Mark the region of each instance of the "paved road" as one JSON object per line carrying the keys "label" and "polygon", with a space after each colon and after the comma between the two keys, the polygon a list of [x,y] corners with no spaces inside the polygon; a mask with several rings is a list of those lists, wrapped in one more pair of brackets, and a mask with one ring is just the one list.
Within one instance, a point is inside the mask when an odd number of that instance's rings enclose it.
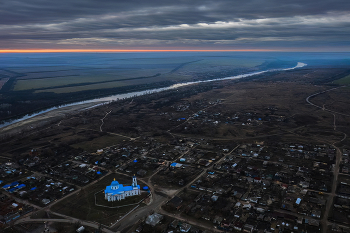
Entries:
{"label": "paved road", "polygon": [[143,207],[141,207],[137,209],[125,217],[112,228],[115,231],[120,231],[129,227],[133,225],[139,221],[140,220],[144,219],[152,212],[160,208],[160,207],[168,198],[165,197],[160,195],[154,194],[152,194],[152,198],[153,200],[151,204],[147,206]]}
{"label": "paved road", "polygon": [[186,222],[190,224],[198,227],[203,228],[210,231],[211,232],[224,232],[217,229],[210,227],[204,226],[204,225],[194,221],[192,221],[186,218],[186,219],[176,214],[170,214],[161,209],[158,212],[162,214],[170,217],[173,218],[177,219],[181,221]]}
{"label": "paved road", "polygon": [[333,178],[332,191],[327,201],[326,207],[323,218],[322,219],[323,233],[327,233],[327,226],[331,224],[333,224],[332,223],[328,221],[329,213],[332,207],[334,197],[336,196],[336,190],[338,182],[339,169],[340,161],[341,163],[342,154],[341,150],[337,147],[335,147],[336,149],[336,163],[334,169]]}

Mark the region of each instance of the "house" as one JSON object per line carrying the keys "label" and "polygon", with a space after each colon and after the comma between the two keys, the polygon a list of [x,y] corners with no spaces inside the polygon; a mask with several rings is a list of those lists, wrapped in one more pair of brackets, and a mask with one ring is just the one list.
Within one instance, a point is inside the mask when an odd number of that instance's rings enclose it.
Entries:
{"label": "house", "polygon": [[172,228],[178,228],[176,227],[180,224],[179,220],[176,219],[172,221],[170,225]]}
{"label": "house", "polygon": [[11,221],[16,219],[20,217],[20,213],[16,211],[17,212],[11,213],[9,213],[4,216],[0,216],[0,222],[5,224],[10,222]]}
{"label": "house", "polygon": [[214,224],[221,224],[222,220],[223,222],[223,217],[219,216],[215,216],[214,220],[213,221]]}
{"label": "house", "polygon": [[252,233],[254,230],[254,226],[249,224],[245,224],[243,228],[243,232],[247,232]]}
{"label": "house", "polygon": [[251,204],[244,204],[242,208],[245,209],[250,209],[252,207]]}
{"label": "house", "polygon": [[320,218],[321,218],[321,210],[312,210],[311,213],[311,217]]}
{"label": "house", "polygon": [[190,228],[191,230],[191,225],[186,223],[183,223],[180,227],[180,231],[183,232],[189,232]]}
{"label": "house", "polygon": [[42,199],[42,203],[45,205],[46,205],[51,202],[50,199]]}
{"label": "house", "polygon": [[212,201],[215,202],[217,201],[219,197],[215,195],[214,194],[211,198]]}
{"label": "house", "polygon": [[5,190],[10,188],[12,186],[9,184],[5,185],[1,188],[5,189]]}
{"label": "house", "polygon": [[146,218],[145,223],[154,227],[156,225],[164,218],[164,216],[160,214],[156,213],[155,213],[151,215],[150,215]]}
{"label": "house", "polygon": [[240,231],[242,231],[244,224],[242,221],[236,221],[234,224],[234,229]]}
{"label": "house", "polygon": [[171,199],[168,203],[169,204],[173,205],[177,210],[181,208],[183,200],[179,197],[177,196],[175,196],[175,197]]}

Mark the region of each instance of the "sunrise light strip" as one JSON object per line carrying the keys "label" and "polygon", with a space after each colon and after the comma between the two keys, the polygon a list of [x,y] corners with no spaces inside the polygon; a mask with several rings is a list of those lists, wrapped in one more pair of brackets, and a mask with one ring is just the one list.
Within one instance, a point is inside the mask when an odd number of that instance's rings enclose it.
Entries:
{"label": "sunrise light strip", "polygon": [[79,49],[5,49],[1,50],[0,48],[0,53],[121,53],[144,52],[262,52],[281,51],[279,50],[256,49],[248,49],[220,50],[213,50],[201,49],[197,50],[193,49],[153,49],[155,50],[149,49],[139,49],[141,50],[133,49]]}

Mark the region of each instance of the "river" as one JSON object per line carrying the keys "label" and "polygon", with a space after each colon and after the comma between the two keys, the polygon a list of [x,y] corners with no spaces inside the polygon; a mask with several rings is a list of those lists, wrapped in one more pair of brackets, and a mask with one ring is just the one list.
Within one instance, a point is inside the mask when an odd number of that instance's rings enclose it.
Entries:
{"label": "river", "polygon": [[101,105],[106,104],[112,101],[118,101],[116,100],[153,93],[174,89],[181,87],[195,84],[200,83],[204,83],[223,80],[230,80],[239,79],[256,75],[262,74],[267,72],[292,70],[294,69],[301,68],[308,65],[299,61],[295,67],[280,69],[273,69],[245,74],[238,75],[229,77],[199,81],[180,83],[176,84],[166,87],[146,90],[142,91],[113,95],[106,97],[96,98],[89,100],[82,101],[58,106],[46,109],[36,113],[24,115],[22,118],[10,120],[0,125],[0,129],[1,128],[11,125],[15,123],[23,121],[50,111],[66,107],[96,102],[96,104],[91,107],[85,109],[93,108]]}

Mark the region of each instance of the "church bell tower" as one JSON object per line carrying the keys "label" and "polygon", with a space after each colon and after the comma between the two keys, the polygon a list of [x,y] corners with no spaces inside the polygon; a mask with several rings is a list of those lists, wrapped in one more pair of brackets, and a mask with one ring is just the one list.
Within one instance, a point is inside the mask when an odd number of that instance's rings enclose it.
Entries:
{"label": "church bell tower", "polygon": [[135,174],[133,177],[132,187],[137,187],[137,182]]}

